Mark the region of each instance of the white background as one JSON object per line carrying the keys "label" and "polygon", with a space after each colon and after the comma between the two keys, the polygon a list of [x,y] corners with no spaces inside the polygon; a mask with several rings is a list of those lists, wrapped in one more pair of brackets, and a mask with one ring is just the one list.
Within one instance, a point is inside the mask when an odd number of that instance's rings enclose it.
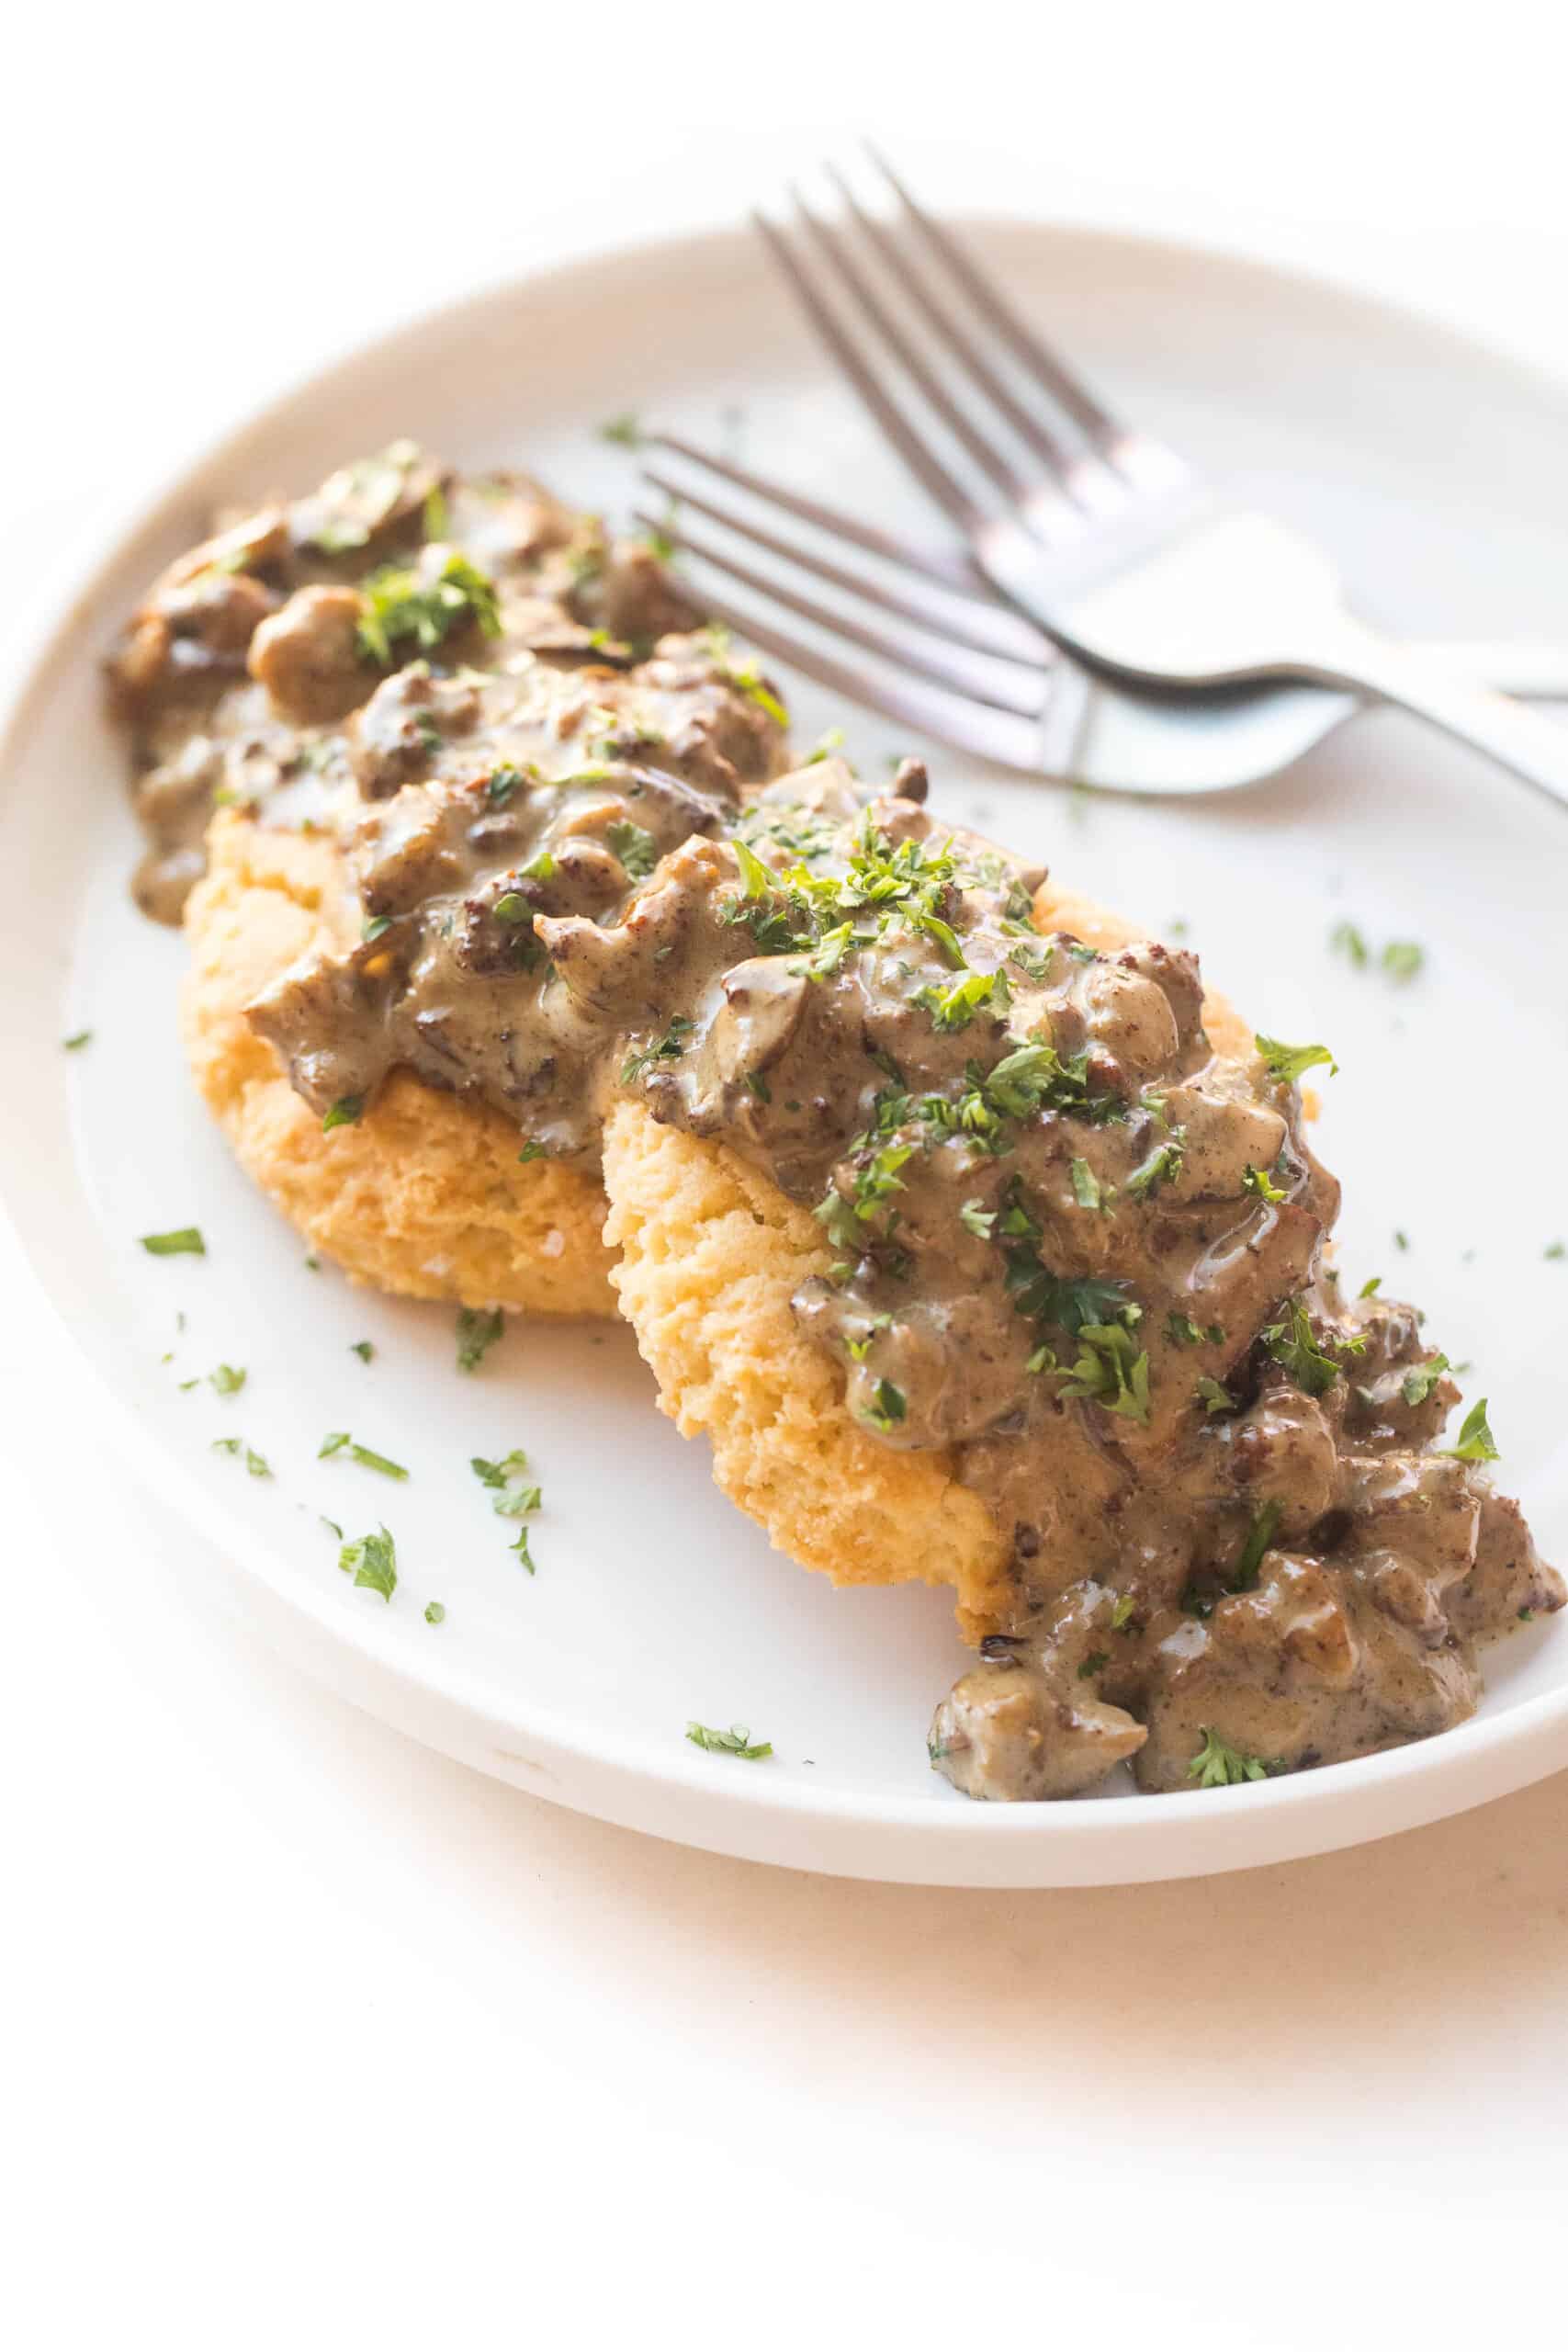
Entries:
{"label": "white background", "polygon": [[[191,1541],[124,1483],[73,1408],[69,1352],[0,1238],[4,1875],[5,2193],[0,2324],[19,2346],[500,2345],[917,2343],[963,2324],[1045,2342],[1132,2324],[1212,2352],[1452,2342],[1540,2324],[1559,2222],[1568,2026],[1568,1779],[1391,1844],[1291,1868],[1173,1887],[1001,1897],[858,1887],[712,1860],[556,1813],[422,1751],[306,1686],[215,1615]],[[12,665],[72,570],[160,476],[274,388],[402,313],[546,256],[735,209],[862,128],[880,134],[939,195],[1183,233],[1356,278],[1568,370],[1561,65],[1535,7],[1148,7],[1125,4],[1082,23],[1065,12],[804,7],[761,12],[294,7],[31,12],[6,34],[0,216],[6,223],[2,655]]]}

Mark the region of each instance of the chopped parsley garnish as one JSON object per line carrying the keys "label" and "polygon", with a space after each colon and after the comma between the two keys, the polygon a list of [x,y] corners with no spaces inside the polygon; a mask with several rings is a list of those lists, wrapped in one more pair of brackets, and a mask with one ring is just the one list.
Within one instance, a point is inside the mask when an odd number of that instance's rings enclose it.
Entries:
{"label": "chopped parsley garnish", "polygon": [[1472,1409],[1463,1421],[1456,1445],[1442,1451],[1448,1457],[1468,1462],[1487,1463],[1500,1459],[1487,1419],[1487,1399],[1482,1398]]}
{"label": "chopped parsley garnish", "polygon": [[1381,1288],[1382,1276],[1372,1276],[1364,1283],[1358,1294],[1358,1298],[1362,1300],[1374,1296]]}
{"label": "chopped parsley garnish", "polygon": [[445,1604],[438,1600],[432,1600],[427,1604],[423,1612],[424,1622],[433,1626],[437,1626],[444,1623],[446,1615]]}
{"label": "chopped parsley garnish", "polygon": [[91,1029],[84,1029],[62,1040],[62,1050],[69,1052],[75,1052],[84,1048],[91,1042],[94,1033]]}
{"label": "chopped parsley garnish", "polygon": [[529,1465],[525,1452],[515,1449],[496,1462],[480,1457],[470,1457],[470,1467],[482,1484],[495,1494],[492,1508],[497,1515],[513,1519],[524,1518],[541,1507],[542,1494],[538,1484],[523,1485]]}
{"label": "chopped parsley garnish", "polygon": [[271,1478],[273,1474],[266,1460],[238,1437],[226,1437],[213,1442],[212,1449],[237,1458],[243,1458],[247,1471],[251,1476],[261,1479]]}
{"label": "chopped parsley garnish", "polygon": [[1288,1198],[1286,1191],[1273,1182],[1269,1173],[1249,1164],[1246,1169],[1242,1181],[1242,1193],[1252,1194],[1266,1204],[1276,1204]]}
{"label": "chopped parsley garnish", "polygon": [[1224,1329],[1218,1323],[1200,1328],[1189,1316],[1172,1309],[1168,1315],[1165,1328],[1167,1339],[1178,1346],[1191,1346],[1204,1343],[1222,1344],[1224,1338]]}
{"label": "chopped parsley garnish", "polygon": [[1205,1788],[1263,1781],[1280,1768],[1229,1745],[1210,1727],[1201,1726],[1202,1744],[1189,1766],[1188,1776]]}
{"label": "chopped parsley garnish", "polygon": [[398,1583],[395,1543],[383,1524],[377,1532],[341,1546],[338,1565],[342,1572],[352,1575],[355,1586],[373,1589],[389,1603]]}
{"label": "chopped parsley garnish", "polygon": [[1295,1083],[1309,1069],[1326,1064],[1331,1075],[1336,1074],[1338,1067],[1328,1048],[1321,1044],[1294,1046],[1259,1034],[1255,1035],[1255,1046],[1266,1063],[1270,1077],[1281,1084]]}
{"label": "chopped parsley garnish", "polygon": [[514,1543],[507,1548],[517,1555],[521,1565],[531,1577],[536,1575],[536,1565],[533,1560],[529,1547],[529,1530],[525,1526],[520,1526]]}
{"label": "chopped parsley garnish", "polygon": [[677,1015],[672,1018],[665,1033],[646,1048],[628,1054],[621,1065],[620,1082],[624,1087],[632,1084],[660,1062],[679,1059],[685,1050],[685,1044],[695,1025],[694,1021],[684,1016]]}
{"label": "chopped parsley garnish", "polygon": [[382,1454],[354,1441],[347,1432],[333,1432],[322,1439],[317,1459],[324,1459],[343,1453],[355,1462],[397,1480],[405,1480],[410,1475],[409,1470]]}
{"label": "chopped parsley garnish", "polygon": [[485,1310],[460,1306],[456,1320],[457,1361],[458,1369],[466,1373],[474,1373],[489,1350],[502,1337],[505,1317],[500,1307]]}
{"label": "chopped parsley garnish", "polygon": [[1560,1239],[1547,1246],[1542,1254],[1548,1261],[1559,1261],[1568,1258],[1568,1244]]}
{"label": "chopped parsley garnish", "polygon": [[1002,974],[970,971],[948,989],[926,986],[916,992],[914,1001],[931,1012],[935,1027],[942,1032],[961,1031],[968,1026],[982,1007],[994,1002],[999,1006],[1007,1003],[1007,985]]}
{"label": "chopped parsley garnish", "polygon": [[1419,1366],[1412,1368],[1404,1374],[1402,1384],[1402,1393],[1405,1405],[1414,1408],[1425,1403],[1446,1371],[1450,1369],[1450,1361],[1445,1354],[1438,1353]]}
{"label": "chopped parsley garnish", "polygon": [[888,1433],[907,1418],[907,1401],[904,1392],[889,1380],[883,1378],[877,1381],[871,1404],[863,1408],[862,1418],[883,1433]]}
{"label": "chopped parsley garnish", "polygon": [[200,1229],[193,1226],[159,1234],[147,1235],[141,1238],[141,1246],[150,1254],[160,1257],[183,1254],[206,1255],[206,1244]]}
{"label": "chopped parsley garnish", "polygon": [[548,1156],[547,1146],[536,1138],[530,1138],[525,1145],[517,1156],[518,1161],[523,1164]]}
{"label": "chopped parsley garnish", "polygon": [[1369,960],[1369,950],[1365,938],[1358,927],[1348,920],[1342,920],[1334,928],[1330,935],[1330,944],[1337,951],[1344,954],[1355,967],[1364,967]]}
{"label": "chopped parsley garnish", "polygon": [[632,449],[639,447],[643,438],[641,425],[636,414],[626,411],[608,420],[599,427],[598,438],[605,442]]}
{"label": "chopped parsley garnish", "polygon": [[1088,1654],[1077,1668],[1077,1679],[1089,1679],[1100,1673],[1110,1661],[1110,1653],[1099,1650]]}
{"label": "chopped parsley garnish", "polygon": [[[1319,1345],[1304,1306],[1299,1298],[1288,1305],[1282,1320],[1266,1328],[1260,1336],[1269,1353],[1281,1364],[1302,1390],[1313,1397],[1322,1396],[1342,1374],[1342,1366]],[[1366,1342],[1338,1342],[1359,1353]]]}
{"label": "chopped parsley garnish", "polygon": [[350,1094],[339,1098],[330,1106],[322,1120],[322,1132],[329,1132],[342,1125],[356,1123],[362,1115],[365,1106],[365,1097],[357,1094]]}
{"label": "chopped parsley garnish", "polygon": [[498,921],[510,927],[532,922],[533,910],[526,899],[519,892],[508,891],[501,895],[494,903],[493,913]]}
{"label": "chopped parsley garnish", "polygon": [[238,1394],[244,1386],[247,1376],[245,1369],[233,1367],[226,1363],[220,1363],[208,1376],[209,1384],[219,1396],[227,1396]]}
{"label": "chopped parsley garnish", "polygon": [[1070,1178],[1074,1197],[1078,1206],[1092,1211],[1099,1211],[1103,1205],[1101,1191],[1098,1179],[1087,1161],[1080,1158],[1074,1158],[1070,1164]]}
{"label": "chopped parsley garnish", "polygon": [[1412,1245],[1406,1233],[1399,1229],[1395,1229],[1393,1237],[1397,1249],[1403,1252],[1407,1252]]}
{"label": "chopped parsley garnish", "polygon": [[658,861],[659,853],[654,834],[630,820],[618,820],[607,826],[605,840],[631,880],[640,880],[651,873]]}
{"label": "chopped parsley garnish", "polygon": [[1383,971],[1392,979],[1400,983],[1408,982],[1419,973],[1425,964],[1425,950],[1416,942],[1392,940],[1384,946],[1381,961]]}
{"label": "chopped parsley garnish", "polygon": [[1113,1605],[1109,1621],[1111,1630],[1120,1632],[1127,1630],[1134,1613],[1135,1602],[1134,1595],[1124,1594],[1118,1597]]}
{"label": "chopped parsley garnish", "polygon": [[685,1736],[689,1741],[706,1751],[732,1755],[750,1760],[770,1757],[773,1752],[771,1742],[751,1742],[748,1726],[735,1724],[725,1730],[716,1729],[695,1722],[688,1722]]}
{"label": "chopped parsley garnish", "polygon": [[1235,1409],[1236,1398],[1220,1382],[1209,1375],[1202,1375],[1197,1382],[1194,1393],[1198,1399],[1203,1404],[1206,1415]]}
{"label": "chopped parsley garnish", "polygon": [[384,915],[367,919],[362,927],[362,942],[369,944],[384,934],[390,927],[391,918]]}
{"label": "chopped parsley garnish", "polygon": [[500,634],[501,623],[494,582],[468,559],[454,550],[433,579],[421,569],[387,566],[372,573],[360,589],[365,606],[357,629],[357,650],[368,661],[389,667],[398,657],[397,649],[411,640],[423,654],[434,650],[455,628],[474,620],[488,637]]}
{"label": "chopped parsley garnish", "polygon": [[367,1364],[372,1362],[375,1352],[374,1344],[367,1340],[362,1340],[351,1344],[349,1351],[359,1357],[362,1362]]}
{"label": "chopped parsley garnish", "polygon": [[1159,1145],[1128,1177],[1125,1189],[1135,1197],[1152,1198],[1163,1184],[1174,1182],[1180,1174],[1184,1158],[1182,1131],[1179,1129],[1168,1140]]}
{"label": "chopped parsley garnish", "polygon": [[1277,1499],[1268,1499],[1255,1510],[1248,1532],[1230,1579],[1229,1589],[1236,1593],[1255,1589],[1262,1559],[1272,1544],[1281,1515],[1281,1506]]}

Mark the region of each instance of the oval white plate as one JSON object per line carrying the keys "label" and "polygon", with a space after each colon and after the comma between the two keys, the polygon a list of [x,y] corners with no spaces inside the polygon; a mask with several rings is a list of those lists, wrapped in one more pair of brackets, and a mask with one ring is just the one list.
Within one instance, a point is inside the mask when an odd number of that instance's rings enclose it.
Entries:
{"label": "oval white plate", "polygon": [[[147,576],[196,535],[212,501],[308,483],[343,458],[408,432],[460,462],[530,465],[576,502],[628,511],[636,465],[593,429],[629,407],[911,527],[931,529],[743,235],[721,234],[573,265],[423,322],[305,386],[203,460],[153,507],[85,587],[35,668],[4,750],[0,849],[9,883],[0,961],[12,1046],[4,1198],[82,1357],[82,1405],[233,1568],[252,1619],[348,1696],[429,1742],[538,1794],[656,1833],[756,1859],[887,1879],[1014,1886],[1150,1879],[1280,1860],[1391,1832],[1504,1792],[1568,1760],[1568,1627],[1540,1626],[1495,1650],[1480,1719],[1441,1741],[1256,1788],[1032,1808],[969,1806],[927,1770],[929,1711],[964,1660],[940,1593],[839,1592],[780,1557],[713,1492],[704,1452],[674,1436],[624,1330],[513,1324],[478,1375],[455,1369],[451,1310],[384,1301],[305,1265],[300,1243],[237,1174],[186,1080],[172,1025],[182,945],[132,915],[121,750],[100,716],[95,663]],[[1431,1335],[1490,1396],[1506,1484],[1523,1497],[1547,1553],[1568,1554],[1568,1450],[1560,1425],[1568,1267],[1543,1255],[1568,1226],[1568,1026],[1559,944],[1568,832],[1528,795],[1400,720],[1380,716],[1351,726],[1292,775],[1253,794],[1165,807],[1093,799],[932,757],[941,806],[998,832],[1156,929],[1183,922],[1212,974],[1274,1034],[1329,1038],[1340,1058],[1320,1136],[1347,1188],[1341,1261],[1352,1284],[1374,1272],[1428,1307]],[[975,232],[997,268],[1106,386],[1174,442],[1325,538],[1370,614],[1416,633],[1531,636],[1559,609],[1568,541],[1568,395],[1420,322],[1263,268],[1148,243],[1012,222]],[[467,1464],[525,1445],[546,1490],[530,1581]],[[402,1582],[391,1605],[342,1578],[323,1514],[357,1535],[384,1519],[397,1537]],[[910,740],[803,688],[791,694],[801,744],[835,720],[868,775]],[[1331,949],[1337,922],[1426,946],[1424,975],[1403,989]],[[772,1738],[764,1764],[701,1754],[682,1739],[688,1717]],[[406,1486],[315,1454],[338,1428],[410,1464]],[[136,1238],[195,1221],[209,1256],[153,1261]],[[248,1368],[243,1395],[221,1401],[201,1377],[221,1361]],[[264,1482],[211,1442],[237,1433],[273,1464]]]}

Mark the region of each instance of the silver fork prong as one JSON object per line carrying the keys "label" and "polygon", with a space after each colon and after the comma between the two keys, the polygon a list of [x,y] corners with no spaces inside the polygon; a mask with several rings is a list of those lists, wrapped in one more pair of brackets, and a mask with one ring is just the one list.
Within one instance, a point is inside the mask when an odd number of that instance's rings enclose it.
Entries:
{"label": "silver fork prong", "polygon": [[1004,300],[992,282],[948,232],[919,203],[887,161],[868,141],[865,152],[899,202],[915,230],[977,310],[1077,424],[1106,463],[1143,489],[1166,490],[1190,479],[1189,469],[1175,454],[1118,418],[1081,378]]}
{"label": "silver fork prong", "polygon": [[[702,496],[684,483],[651,467],[644,469],[644,481],[684,509],[694,510],[751,543],[868,604],[938,634],[947,642],[1040,671],[1057,657],[1051,641],[1021,616],[999,605],[988,605],[956,594],[943,584],[911,579],[907,585],[886,582],[836,562],[807,545],[781,535]],[[820,528],[834,529],[831,509],[818,509]],[[677,518],[670,517],[659,528],[677,527]]]}
{"label": "silver fork prong", "polygon": [[885,222],[864,206],[843,173],[830,163],[825,168],[845,205],[907,296],[1017,434],[1059,475],[1069,476],[1072,460],[1058,440],[1036,416],[1018,400],[971,338],[964,333],[951,311],[936,298]]}
{"label": "silver fork prong", "polygon": [[1066,411],[1091,439],[1107,450],[1126,430],[1082,379],[1058,358],[1001,297],[994,286],[945,229],[920,205],[880,152],[866,142],[865,153],[892,191],[930,250],[939,258],[973,303],[1021,359],[1043,379]]}
{"label": "silver fork prong", "polygon": [[[775,579],[765,576],[676,521],[668,518],[656,526],[678,548],[840,639],[857,645],[879,660],[993,707],[1034,719],[1042,716],[1049,692],[1049,679],[1040,668],[1023,668],[984,653],[891,634],[852,616],[825,608]],[[653,518],[639,512],[636,519],[653,527]]]}
{"label": "silver fork prong", "polygon": [[935,413],[1002,496],[1017,504],[1026,496],[1029,487],[1000,451],[994,447],[953,400],[883,301],[851,253],[843,237],[807,204],[797,188],[789,191],[802,224],[845,288],[860,313],[893,354]]}
{"label": "silver fork prong", "polygon": [[973,499],[911,424],[842,327],[787,241],[763,214],[755,212],[752,220],[823,339],[881,428],[930,495],[969,535],[978,530],[987,519]]}
{"label": "silver fork prong", "polygon": [[[702,601],[708,613],[755,647],[848,701],[859,703],[953,749],[1034,776],[1052,772],[1043,765],[1041,721],[984,707],[959,695],[902,677],[886,677],[842,664],[810,643],[775,628],[728,599],[705,594]],[[1081,677],[1063,665],[1062,676]]]}
{"label": "silver fork prong", "polygon": [[735,486],[873,554],[946,586],[958,595],[976,600],[997,612],[994,593],[981,580],[965,556],[959,552],[919,546],[807,497],[772,479],[760,476],[716,454],[668,433],[654,431],[645,435],[645,446],[661,447],[724,479]]}

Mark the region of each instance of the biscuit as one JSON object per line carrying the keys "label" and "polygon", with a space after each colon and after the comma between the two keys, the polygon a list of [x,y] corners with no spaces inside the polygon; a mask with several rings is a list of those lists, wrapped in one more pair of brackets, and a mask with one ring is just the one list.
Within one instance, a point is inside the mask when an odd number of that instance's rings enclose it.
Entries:
{"label": "biscuit", "polygon": [[360,913],[344,888],[341,851],[331,836],[271,830],[222,811],[209,831],[209,871],[192,894],[185,922],[193,958],[181,989],[181,1036],[198,1088],[243,1166],[315,1250],[333,1260],[353,1281],[414,1296],[554,1315],[613,1315],[616,1302],[607,1282],[613,1257],[604,1239],[604,1195],[590,1174],[541,1159],[522,1162],[518,1129],[492,1107],[433,1089],[403,1070],[395,1073],[357,1121],[330,1130],[293,1090],[272,1046],[251,1031],[243,1008],[299,956],[355,939]]}

